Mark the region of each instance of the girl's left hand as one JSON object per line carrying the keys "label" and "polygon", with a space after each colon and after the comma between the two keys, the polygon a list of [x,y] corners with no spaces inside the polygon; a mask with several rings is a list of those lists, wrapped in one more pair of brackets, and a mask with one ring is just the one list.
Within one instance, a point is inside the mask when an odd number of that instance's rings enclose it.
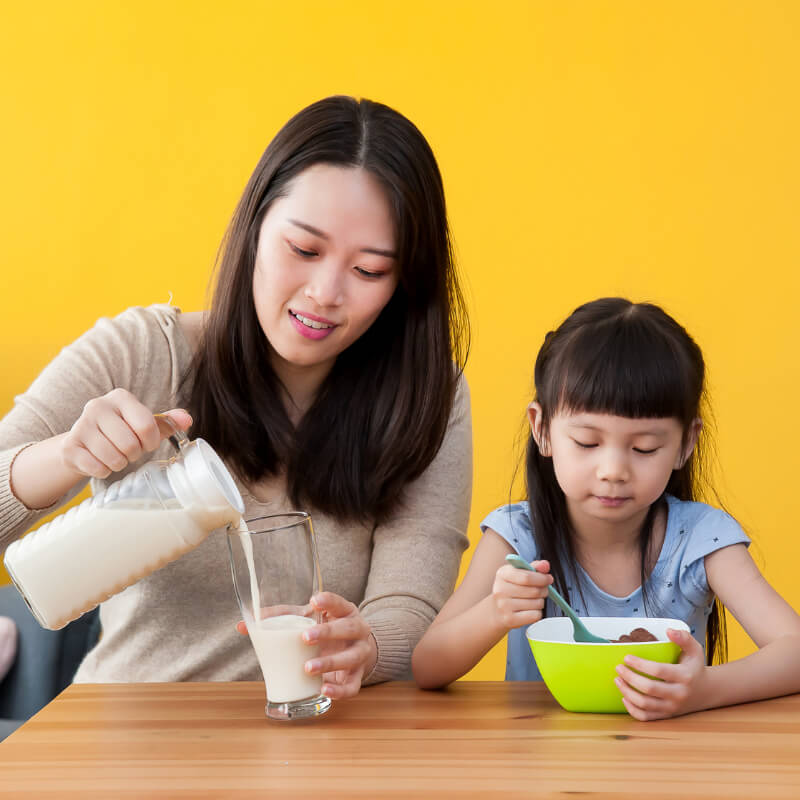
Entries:
{"label": "girl's left hand", "polygon": [[617,669],[618,676],[614,681],[622,693],[624,706],[633,718],[645,721],[667,718],[701,709],[702,686],[706,671],[704,652],[701,646],[689,632],[681,630],[668,629],[667,636],[682,649],[678,664],[665,664],[627,655]]}
{"label": "girl's left hand", "polygon": [[355,696],[360,689],[363,676],[371,671],[377,659],[377,644],[369,626],[354,604],[331,592],[323,592],[311,598],[312,607],[323,615],[323,622],[310,628],[303,633],[303,640],[310,644],[319,643],[320,647],[319,655],[306,662],[306,673],[323,675],[322,693],[333,700]]}

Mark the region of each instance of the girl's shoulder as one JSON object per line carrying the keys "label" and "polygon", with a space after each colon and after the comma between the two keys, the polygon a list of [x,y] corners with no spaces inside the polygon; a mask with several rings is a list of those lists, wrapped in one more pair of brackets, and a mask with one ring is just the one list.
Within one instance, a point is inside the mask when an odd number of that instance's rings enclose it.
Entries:
{"label": "girl's shoulder", "polygon": [[741,532],[742,528],[735,518],[722,509],[701,502],[680,500],[667,494],[668,512],[668,521],[670,528],[677,527],[678,531],[683,531],[682,535],[704,533],[711,531],[723,532]]}
{"label": "girl's shoulder", "polygon": [[521,502],[504,505],[490,512],[480,524],[481,532],[491,529],[504,538],[518,554],[529,561],[537,559],[536,549],[530,517],[528,501]]}
{"label": "girl's shoulder", "polygon": [[704,562],[706,556],[728,546],[742,543],[749,546],[750,539],[737,521],[724,510],[699,502],[684,501],[668,496],[667,545],[664,552],[671,556],[671,562],[678,571],[681,582],[691,581],[702,596],[707,590]]}

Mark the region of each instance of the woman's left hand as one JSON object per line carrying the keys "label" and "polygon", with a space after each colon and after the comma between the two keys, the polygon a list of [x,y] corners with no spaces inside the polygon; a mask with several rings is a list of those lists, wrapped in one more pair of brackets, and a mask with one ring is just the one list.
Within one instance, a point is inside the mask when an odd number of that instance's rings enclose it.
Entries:
{"label": "woman's left hand", "polygon": [[700,701],[706,669],[703,649],[690,633],[682,630],[667,629],[667,637],[682,649],[678,664],[665,664],[627,655],[617,669],[618,676],[614,681],[622,694],[625,707],[632,717],[644,721],[667,718],[699,710],[702,706]]}
{"label": "woman's left hand", "polygon": [[303,640],[310,644],[319,643],[320,647],[319,655],[306,662],[305,667],[308,674],[323,674],[322,693],[332,699],[340,699],[355,696],[360,689],[363,676],[371,671],[377,659],[377,646],[369,625],[363,618],[354,604],[331,592],[323,592],[311,598],[313,608],[322,614],[323,622],[310,628],[303,633]]}

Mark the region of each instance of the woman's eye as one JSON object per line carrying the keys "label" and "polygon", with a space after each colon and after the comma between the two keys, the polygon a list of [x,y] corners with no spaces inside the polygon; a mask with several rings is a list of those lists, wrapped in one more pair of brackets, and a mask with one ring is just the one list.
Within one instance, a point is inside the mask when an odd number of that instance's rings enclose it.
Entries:
{"label": "woman's eye", "polygon": [[590,449],[598,446],[596,443],[584,443],[573,439],[574,443],[579,447],[585,449]]}
{"label": "woman's eye", "polygon": [[301,256],[305,258],[309,258],[318,255],[316,251],[311,250],[307,250],[300,247],[292,242],[289,242],[290,248],[296,253]]}
{"label": "woman's eye", "polygon": [[646,449],[640,448],[633,448],[635,452],[636,452],[640,454],[652,454],[656,452],[659,448]]}
{"label": "woman's eye", "polygon": [[381,272],[370,271],[362,267],[357,267],[354,269],[361,275],[368,278],[378,278],[380,277],[385,273]]}

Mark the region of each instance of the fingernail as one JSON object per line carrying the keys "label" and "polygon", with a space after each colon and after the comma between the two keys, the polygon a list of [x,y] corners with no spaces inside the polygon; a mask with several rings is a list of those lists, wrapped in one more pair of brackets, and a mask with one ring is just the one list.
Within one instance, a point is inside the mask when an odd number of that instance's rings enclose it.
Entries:
{"label": "fingernail", "polygon": [[310,674],[312,674],[319,671],[320,666],[320,662],[311,660],[313,661],[308,661],[305,665],[305,671]]}
{"label": "fingernail", "polygon": [[619,687],[623,686],[622,685],[622,679],[618,677],[615,677],[614,680],[615,685]]}
{"label": "fingernail", "polygon": [[303,633],[303,638],[305,642],[309,643],[316,642],[319,637],[319,632],[316,630],[309,630]]}

